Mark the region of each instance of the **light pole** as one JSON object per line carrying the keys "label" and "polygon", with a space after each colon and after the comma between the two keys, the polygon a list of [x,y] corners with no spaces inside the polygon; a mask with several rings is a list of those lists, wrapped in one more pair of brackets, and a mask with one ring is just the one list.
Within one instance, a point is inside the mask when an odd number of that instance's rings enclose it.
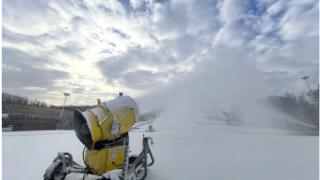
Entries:
{"label": "light pole", "polygon": [[61,120],[63,116],[63,113],[66,101],[67,97],[71,95],[71,93],[65,92],[63,94],[65,97],[64,101],[61,112],[60,116]]}
{"label": "light pole", "polygon": [[309,76],[303,76],[302,79],[305,80],[305,81],[310,93],[312,93],[311,87],[310,86],[307,80],[309,79]]}
{"label": "light pole", "polygon": [[314,94],[314,93],[311,88],[307,80],[309,79],[309,76],[303,76],[302,79],[305,80],[307,86],[309,90],[308,96],[310,96],[312,103],[313,103],[317,105],[318,103],[318,101]]}

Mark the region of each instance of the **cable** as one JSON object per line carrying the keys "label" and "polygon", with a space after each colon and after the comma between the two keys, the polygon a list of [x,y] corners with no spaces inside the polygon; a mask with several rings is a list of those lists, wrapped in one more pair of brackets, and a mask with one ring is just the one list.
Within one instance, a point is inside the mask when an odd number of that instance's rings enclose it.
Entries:
{"label": "cable", "polygon": [[82,154],[82,158],[84,163],[87,169],[88,165],[86,163],[85,158],[85,154],[84,156],[86,148],[85,146],[84,146]]}

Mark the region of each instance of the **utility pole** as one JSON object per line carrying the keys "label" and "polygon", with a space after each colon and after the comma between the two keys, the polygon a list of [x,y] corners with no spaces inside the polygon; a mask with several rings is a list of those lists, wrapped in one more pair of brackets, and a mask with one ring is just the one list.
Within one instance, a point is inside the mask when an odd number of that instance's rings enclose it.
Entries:
{"label": "utility pole", "polygon": [[67,97],[71,95],[71,93],[65,92],[63,94],[65,97],[64,101],[61,112],[60,116],[61,120],[63,117],[63,113],[65,105],[67,98]]}

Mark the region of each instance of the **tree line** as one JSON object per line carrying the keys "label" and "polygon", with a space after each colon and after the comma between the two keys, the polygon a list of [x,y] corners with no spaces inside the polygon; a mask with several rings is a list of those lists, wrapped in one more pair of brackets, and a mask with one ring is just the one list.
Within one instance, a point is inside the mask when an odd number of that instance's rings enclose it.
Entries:
{"label": "tree line", "polygon": [[285,95],[269,97],[270,102],[278,109],[295,118],[299,120],[304,122],[313,124],[319,127],[319,89],[318,89],[306,94],[302,94],[298,95],[293,93],[286,93]]}
{"label": "tree line", "polygon": [[3,92],[2,95],[2,103],[11,104],[27,105],[41,107],[48,107],[48,104],[45,102],[40,101],[36,100],[31,100],[25,97],[20,96],[11,94],[9,93]]}

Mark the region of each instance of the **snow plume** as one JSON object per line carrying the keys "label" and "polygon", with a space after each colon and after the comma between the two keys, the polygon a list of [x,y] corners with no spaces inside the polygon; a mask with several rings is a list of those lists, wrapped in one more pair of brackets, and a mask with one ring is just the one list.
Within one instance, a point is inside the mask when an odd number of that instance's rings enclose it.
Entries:
{"label": "snow plume", "polygon": [[237,49],[220,47],[213,49],[199,61],[192,71],[177,79],[167,86],[161,89],[139,99],[141,109],[148,111],[154,111],[161,110],[163,113],[158,120],[173,119],[177,122],[167,123],[168,126],[176,125],[181,126],[202,123],[225,123],[231,125],[243,125],[282,128],[289,126],[293,121],[287,116],[277,111],[267,104],[266,98],[273,93],[271,83],[265,80],[266,74],[260,71],[255,67],[254,60],[255,56],[250,54],[250,52]]}

